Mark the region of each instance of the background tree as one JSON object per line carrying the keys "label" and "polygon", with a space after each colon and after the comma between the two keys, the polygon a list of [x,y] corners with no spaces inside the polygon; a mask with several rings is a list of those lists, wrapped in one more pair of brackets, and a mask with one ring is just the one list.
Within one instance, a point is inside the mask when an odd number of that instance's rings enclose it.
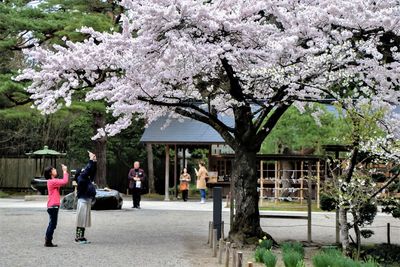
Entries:
{"label": "background tree", "polygon": [[[281,117],[291,105],[301,106],[302,102],[350,101],[354,98],[377,99],[381,102],[398,103],[399,93],[396,89],[400,81],[396,78],[399,58],[398,43],[399,29],[396,25],[400,15],[397,1],[374,2],[337,0],[333,1],[298,1],[222,0],[205,2],[192,0],[154,1],[125,0],[120,2],[127,10],[127,16],[123,16],[123,32],[101,33],[86,27],[80,31],[90,36],[85,43],[66,42],[67,48],[54,46],[54,50],[38,48],[28,54],[37,62],[34,68],[26,69],[18,79],[33,81],[27,91],[33,94],[35,104],[42,112],[49,113],[56,111],[60,104],[70,105],[72,95],[88,87],[94,87],[86,95],[86,101],[103,99],[109,104],[116,121],[98,133],[97,138],[107,134],[112,136],[130,125],[133,115],[137,113],[151,121],[162,115],[189,117],[208,124],[216,130],[235,151],[235,160],[232,178],[235,190],[235,215],[229,237],[239,243],[251,242],[264,235],[259,222],[257,185],[256,156],[263,142]],[[227,114],[234,117],[234,125],[225,125],[220,117]]]}
{"label": "background tree", "polygon": [[[8,1],[0,4],[0,57],[1,61],[0,66],[0,108],[10,108],[31,103],[29,95],[23,88],[23,84],[15,83],[11,78],[17,74],[17,70],[27,66],[21,51],[25,49],[30,49],[38,45],[46,47],[53,44],[63,45],[66,40],[81,41],[85,40],[85,35],[75,31],[85,25],[101,31],[109,31],[111,27],[118,28],[119,19],[122,8],[111,1],[52,0],[34,4],[30,1]],[[106,186],[106,137],[89,142],[94,142],[92,149],[97,155],[99,163],[96,177],[98,185]],[[94,128],[95,131],[105,125],[105,106],[92,105],[92,114],[94,118],[91,131],[85,133],[92,136]],[[18,108],[16,114],[23,115],[22,111],[28,111],[23,108]],[[47,140],[41,140],[47,145]],[[38,148],[43,146],[42,142]],[[77,99],[81,98],[78,94]]]}
{"label": "background tree", "polygon": [[[337,137],[342,143],[347,144],[350,150],[344,162],[336,162],[332,163],[331,173],[334,178],[332,183],[324,190],[329,196],[335,205],[323,205],[329,209],[339,208],[342,248],[347,255],[351,255],[350,238],[349,230],[354,228],[356,238],[355,243],[357,250],[356,256],[359,257],[361,246],[361,235],[370,236],[373,232],[364,232],[361,229],[364,225],[372,223],[377,211],[377,205],[379,201],[378,194],[397,179],[399,175],[399,171],[394,171],[392,177],[388,178],[383,186],[379,186],[373,182],[374,170],[368,169],[369,163],[378,163],[385,162],[390,164],[399,165],[398,151],[399,147],[399,137],[394,135],[397,123],[390,123],[396,115],[390,105],[385,105],[365,101],[361,103],[346,104],[346,109],[337,104],[338,114],[343,124],[348,126],[348,131],[343,132]],[[352,214],[351,221],[347,216],[349,212]],[[339,167],[342,170],[338,172]]]}

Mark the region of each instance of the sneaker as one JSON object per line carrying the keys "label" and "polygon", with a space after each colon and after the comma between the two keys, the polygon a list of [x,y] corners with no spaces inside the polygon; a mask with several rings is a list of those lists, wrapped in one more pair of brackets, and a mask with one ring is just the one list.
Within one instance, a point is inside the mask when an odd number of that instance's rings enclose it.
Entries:
{"label": "sneaker", "polygon": [[87,238],[78,238],[80,239],[75,239],[75,243],[80,244],[90,244],[91,242],[87,240],[85,239]]}

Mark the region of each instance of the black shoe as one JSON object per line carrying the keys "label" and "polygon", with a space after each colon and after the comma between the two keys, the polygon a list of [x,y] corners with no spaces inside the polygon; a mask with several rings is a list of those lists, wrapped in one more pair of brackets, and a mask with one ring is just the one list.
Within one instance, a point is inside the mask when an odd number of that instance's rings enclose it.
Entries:
{"label": "black shoe", "polygon": [[141,207],[139,206],[135,207],[138,209],[141,209]]}
{"label": "black shoe", "polygon": [[52,243],[52,241],[46,241],[44,245],[46,247],[57,247],[58,245]]}

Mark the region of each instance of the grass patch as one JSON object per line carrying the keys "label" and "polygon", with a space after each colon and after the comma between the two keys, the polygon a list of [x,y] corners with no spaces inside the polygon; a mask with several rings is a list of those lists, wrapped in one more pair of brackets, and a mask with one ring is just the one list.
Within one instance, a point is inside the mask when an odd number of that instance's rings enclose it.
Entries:
{"label": "grass patch", "polygon": [[10,196],[10,195],[0,190],[0,198],[5,198]]}
{"label": "grass patch", "polygon": [[[258,208],[261,210],[276,211],[307,211],[307,203],[303,201],[303,204],[300,204],[300,202],[280,202],[276,203],[272,202],[264,202],[264,204]],[[322,211],[321,209],[317,208],[317,204],[316,203],[312,203],[312,211],[317,212]]]}
{"label": "grass patch", "polygon": [[266,267],[275,267],[277,262],[277,257],[273,254],[271,250],[267,250],[264,254],[262,258],[264,263]]}
{"label": "grass patch", "polygon": [[379,267],[379,265],[375,260],[371,259],[370,259],[365,262],[356,261],[350,258],[343,256],[341,252],[340,251],[331,249],[332,250],[326,250],[322,251],[314,256],[312,259],[313,265],[315,267],[325,267],[329,266],[334,267]]}
{"label": "grass patch", "polygon": [[304,250],[303,245],[299,242],[286,242],[282,244],[281,245],[282,251],[283,253],[287,253],[291,251],[294,251],[300,254],[302,257],[303,258],[305,253]]}
{"label": "grass patch", "polygon": [[[283,253],[283,260],[285,267],[297,267],[297,266],[302,264],[303,260],[303,256],[299,253],[297,251],[291,250]],[[326,265],[325,267],[327,267]]]}
{"label": "grass patch", "polygon": [[158,200],[164,200],[165,196],[163,195],[158,194],[154,193],[150,193],[152,194],[145,194],[141,196],[141,197],[145,199]]}
{"label": "grass patch", "polygon": [[258,247],[255,251],[254,257],[256,262],[262,263],[264,259],[264,255],[267,251],[266,249],[262,247]]}

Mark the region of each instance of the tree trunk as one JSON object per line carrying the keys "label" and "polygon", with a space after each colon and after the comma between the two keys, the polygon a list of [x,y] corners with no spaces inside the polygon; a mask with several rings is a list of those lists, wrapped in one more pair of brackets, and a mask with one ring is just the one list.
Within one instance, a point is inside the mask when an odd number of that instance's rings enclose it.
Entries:
{"label": "tree trunk", "polygon": [[360,220],[355,212],[352,212],[354,224],[354,229],[356,237],[356,243],[357,249],[356,258],[354,259],[359,260],[361,249],[361,230],[358,224],[356,223]]}
{"label": "tree trunk", "polygon": [[349,256],[350,255],[350,251],[349,232],[348,221],[347,216],[347,212],[348,210],[342,207],[340,207],[339,212],[340,232],[342,246],[342,250],[345,255]]}
{"label": "tree trunk", "polygon": [[232,177],[232,181],[234,184],[235,213],[229,236],[231,240],[240,245],[249,244],[253,244],[257,242],[259,238],[266,236],[272,239],[269,235],[265,234],[262,230],[260,224],[257,185],[256,151],[247,151],[241,147],[235,150],[235,157]]}
{"label": "tree trunk", "polygon": [[152,148],[152,144],[147,143],[146,146],[147,155],[148,167],[148,179],[149,193],[155,193],[154,169],[153,152]]}
{"label": "tree trunk", "polygon": [[282,175],[281,179],[282,183],[282,188],[281,197],[289,197],[291,194],[290,190],[291,184],[290,179],[294,169],[293,165],[291,161],[281,161],[281,165]]}
{"label": "tree trunk", "polygon": [[[107,163],[106,159],[107,143],[107,137],[102,137],[94,141],[95,150],[94,153],[96,154],[97,160],[97,164],[96,181],[95,181],[99,188],[103,188],[103,187],[107,186],[106,176],[107,172]],[[93,112],[94,122],[94,127],[97,132],[97,129],[102,128],[105,126],[105,114],[101,112]]]}

